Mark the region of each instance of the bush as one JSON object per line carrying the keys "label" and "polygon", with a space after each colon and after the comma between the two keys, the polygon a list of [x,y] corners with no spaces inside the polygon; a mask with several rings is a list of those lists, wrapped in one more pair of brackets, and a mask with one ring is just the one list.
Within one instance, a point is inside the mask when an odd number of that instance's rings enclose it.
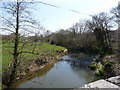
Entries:
{"label": "bush", "polygon": [[88,66],[93,70],[95,70],[97,67],[98,69],[98,67],[97,63],[94,63]]}
{"label": "bush", "polygon": [[105,68],[103,66],[100,68],[98,68],[98,72],[96,72],[97,77],[98,76],[100,76],[104,75],[105,71]]}
{"label": "bush", "polygon": [[99,71],[100,76],[104,74],[105,70],[105,68],[103,66]]}
{"label": "bush", "polygon": [[106,61],[105,63],[104,61],[104,66],[107,67],[111,66],[113,63],[108,61]]}

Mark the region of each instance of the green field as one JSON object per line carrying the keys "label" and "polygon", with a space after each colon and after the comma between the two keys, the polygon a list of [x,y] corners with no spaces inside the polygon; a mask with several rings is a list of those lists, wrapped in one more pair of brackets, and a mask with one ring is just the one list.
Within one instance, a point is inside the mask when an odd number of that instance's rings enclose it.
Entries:
{"label": "green field", "polygon": [[[36,47],[34,53],[36,54],[28,53],[24,53],[20,54],[25,57],[23,58],[26,60],[33,60],[40,57],[40,55],[56,55],[56,51],[57,52],[65,50],[65,48],[60,46],[53,45],[46,43],[41,42],[37,42],[36,45]],[[14,45],[13,44],[11,41],[2,41],[2,67],[3,69],[7,67],[9,63],[13,60],[13,55],[12,54]],[[23,53],[25,51],[33,52],[32,51],[35,45],[30,43],[26,43],[23,49],[22,48]],[[19,45],[19,50],[20,52],[23,45],[21,42]]]}

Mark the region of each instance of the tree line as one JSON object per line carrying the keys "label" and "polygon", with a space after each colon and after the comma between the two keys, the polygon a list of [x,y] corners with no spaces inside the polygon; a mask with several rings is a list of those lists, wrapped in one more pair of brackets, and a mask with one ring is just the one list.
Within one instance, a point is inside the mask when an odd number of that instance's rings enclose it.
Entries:
{"label": "tree line", "polygon": [[[112,8],[110,12],[111,13],[102,12],[98,14],[94,15],[92,15],[92,19],[90,20],[81,20],[69,28],[65,30],[64,29],[60,29],[60,30],[54,33],[52,33],[49,31],[46,32],[46,36],[40,38],[44,38],[42,40],[50,43],[53,44],[64,46],[70,49],[73,49],[86,51],[91,52],[91,51],[98,52],[101,54],[117,52],[119,51],[119,27],[120,18],[119,16],[120,6],[119,4],[116,8]],[[116,47],[115,44],[115,43],[118,44],[117,46],[117,50],[113,49]],[[117,28],[114,28],[115,27]]]}

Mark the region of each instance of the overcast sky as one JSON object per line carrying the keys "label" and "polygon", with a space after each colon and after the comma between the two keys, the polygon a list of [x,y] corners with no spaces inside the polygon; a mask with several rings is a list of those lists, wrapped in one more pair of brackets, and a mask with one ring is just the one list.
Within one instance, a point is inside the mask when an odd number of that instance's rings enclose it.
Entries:
{"label": "overcast sky", "polygon": [[[34,11],[36,12],[34,17],[39,18],[39,19],[44,26],[49,30],[56,31],[61,28],[65,29],[71,26],[76,22],[77,22],[81,19],[88,19],[92,17],[89,16],[84,14],[91,14],[91,15],[98,14],[100,12],[109,12],[111,8],[117,6],[119,1],[120,0],[40,0],[38,1],[42,1],[42,2],[58,6],[63,7],[61,8],[57,8],[42,4],[37,4],[39,5],[35,7],[39,9]],[[82,14],[77,13],[67,10],[69,9],[70,9],[78,11],[82,13],[84,13]]]}

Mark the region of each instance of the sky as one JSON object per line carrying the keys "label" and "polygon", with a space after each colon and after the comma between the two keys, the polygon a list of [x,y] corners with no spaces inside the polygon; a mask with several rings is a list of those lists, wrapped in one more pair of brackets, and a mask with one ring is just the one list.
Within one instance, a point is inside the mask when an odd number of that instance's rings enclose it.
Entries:
{"label": "sky", "polygon": [[[101,12],[109,12],[111,8],[117,6],[119,1],[120,0],[33,0],[36,1],[41,2],[49,4],[54,5],[61,7],[62,8],[58,8],[47,5],[41,3],[37,4],[34,6],[32,6],[36,9],[33,12],[33,17],[41,22],[41,23],[45,28],[45,29],[49,30],[53,32],[57,31],[61,29],[66,29],[70,27],[74,24],[80,20],[89,19],[90,19],[92,18],[88,15],[92,15],[97,14]],[[80,12],[81,13],[78,13],[70,11],[70,9]],[[12,1],[14,0],[10,0],[8,1]],[[4,0],[6,1],[8,0]]]}
{"label": "sky", "polygon": [[[120,0],[39,0],[39,1],[50,4],[55,5],[63,8],[57,8],[50,6],[42,4],[40,4],[36,5],[36,9],[34,14],[35,16],[35,18],[39,19],[45,28],[54,32],[62,28],[65,29],[69,28],[70,27],[75,23],[82,19],[89,19],[92,17],[88,16],[91,15],[97,14],[101,12],[109,12],[111,8],[117,6],[119,1]],[[73,12],[68,10],[69,9],[70,9],[78,11],[82,13],[83,14]],[[86,15],[87,13],[88,15]]]}

